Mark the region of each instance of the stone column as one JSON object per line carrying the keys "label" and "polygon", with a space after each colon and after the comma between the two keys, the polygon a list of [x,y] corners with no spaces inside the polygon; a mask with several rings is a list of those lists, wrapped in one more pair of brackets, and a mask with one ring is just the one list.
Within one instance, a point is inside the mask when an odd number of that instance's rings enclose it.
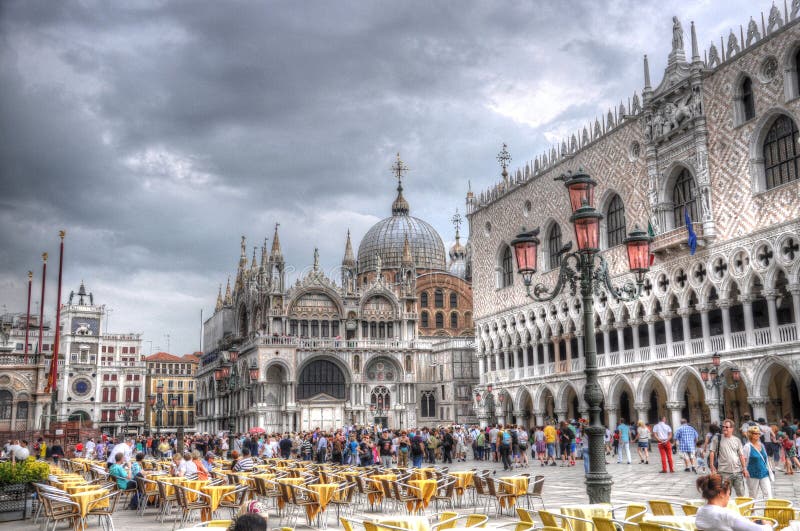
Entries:
{"label": "stone column", "polygon": [[651,353],[656,344],[656,339],[655,326],[656,316],[648,316],[644,318],[647,324],[648,330],[648,337]]}
{"label": "stone column", "polygon": [[639,333],[638,328],[641,323],[641,320],[636,319],[630,323],[631,325],[632,338],[633,344],[633,349],[636,357],[638,360],[638,354],[640,349],[639,338]]}
{"label": "stone column", "polygon": [[524,372],[523,376],[526,377],[528,376],[529,361],[528,358],[528,351],[529,345],[523,345],[522,347],[523,361],[523,372]]}
{"label": "stone column", "polygon": [[691,308],[679,308],[678,313],[681,317],[682,321],[683,341],[685,343],[684,350],[685,354],[691,354],[691,348],[690,344],[691,340],[690,324],[690,320]]}
{"label": "stone column", "polygon": [[[584,348],[585,336],[581,334],[582,335],[577,335],[578,357],[580,359],[584,359],[585,356],[584,352]],[[595,338],[591,338],[592,340],[596,340]],[[584,365],[585,367],[585,362]]]}
{"label": "stone column", "polygon": [[615,323],[614,327],[615,327],[618,339],[618,352],[622,353],[625,349],[624,333],[625,323]]}
{"label": "stone column", "polygon": [[764,294],[767,301],[768,307],[769,324],[771,339],[771,343],[775,344],[780,341],[778,330],[778,322],[776,301],[778,293],[777,290],[764,290]]}
{"label": "stone column", "polygon": [[730,318],[730,312],[729,310],[731,305],[726,293],[717,303],[717,305],[721,310],[723,329],[724,347],[726,351],[732,350]]}
{"label": "stone column", "polygon": [[559,423],[562,421],[568,421],[567,414],[567,410],[563,409],[554,409],[554,414],[558,419]]}
{"label": "stone column", "polygon": [[608,325],[604,325],[600,328],[603,334],[604,354],[607,358],[610,351],[610,335],[609,333],[610,329]]}
{"label": "stone column", "polygon": [[800,284],[791,284],[787,287],[792,296],[795,322],[796,328],[796,335],[800,340]]}
{"label": "stone column", "polygon": [[606,410],[608,418],[608,426],[612,431],[617,428],[618,422],[618,404],[606,404]]}
{"label": "stone column", "polygon": [[545,420],[545,414],[547,414],[543,411],[535,411],[533,412],[535,419],[536,425],[539,426],[544,426]]}
{"label": "stone column", "polygon": [[553,344],[553,362],[555,363],[555,367],[554,372],[558,372],[558,365],[561,360],[560,337],[550,337]]}
{"label": "stone column", "polygon": [[646,423],[650,422],[649,421],[648,416],[649,408],[649,404],[645,403],[637,402],[633,404],[637,414],[637,421],[642,421]]}
{"label": "stone column", "polygon": [[675,314],[670,312],[665,312],[661,314],[661,316],[664,322],[665,331],[665,335],[667,354],[668,358],[673,356],[672,347],[673,342],[671,322],[672,318],[674,318]]}
{"label": "stone column", "polygon": [[479,383],[483,384],[486,380],[486,358],[485,354],[479,354],[478,358],[479,366]]}
{"label": "stone column", "polygon": [[720,400],[718,399],[706,399],[705,402],[709,409],[709,414],[710,422],[715,424],[720,425],[720,410],[719,412]]}
{"label": "stone column", "polygon": [[699,307],[698,309],[701,314],[701,324],[703,340],[703,347],[704,353],[708,353],[712,352],[710,337],[710,331],[709,318],[708,314],[710,309],[710,306],[706,304]]}
{"label": "stone column", "polygon": [[749,404],[753,410],[753,421],[762,418],[767,419],[766,404],[767,406],[768,398],[766,397],[755,396],[751,396],[747,398]]}
{"label": "stone column", "polygon": [[550,342],[543,339],[542,343],[543,349],[543,355],[544,363],[546,364],[550,363],[550,348],[549,350]]}
{"label": "stone column", "polygon": [[667,402],[666,406],[668,410],[672,428],[673,432],[679,427],[681,423],[682,413],[682,409],[685,404],[683,401],[677,401],[673,402]]}
{"label": "stone column", "polygon": [[525,412],[521,410],[515,410],[512,412],[513,418],[513,423],[519,426],[523,426],[524,424],[524,420]]}
{"label": "stone column", "polygon": [[503,353],[504,369],[507,370],[511,368],[510,361],[510,347],[504,347],[503,349]]}
{"label": "stone column", "polygon": [[750,346],[754,345],[754,328],[752,308],[752,297],[742,295],[738,298],[742,302],[745,325],[746,337],[746,344]]}
{"label": "stone column", "polygon": [[495,350],[493,354],[495,359],[495,371],[500,370],[500,359],[501,361],[500,354],[500,350],[498,349],[499,350]]}

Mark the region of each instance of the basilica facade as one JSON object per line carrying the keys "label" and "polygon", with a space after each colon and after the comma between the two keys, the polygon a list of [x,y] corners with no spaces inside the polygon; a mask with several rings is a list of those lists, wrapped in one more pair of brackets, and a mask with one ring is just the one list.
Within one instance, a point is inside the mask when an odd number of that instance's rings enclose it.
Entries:
{"label": "basilica facade", "polygon": [[456,216],[456,242],[446,257],[443,241],[431,224],[412,216],[400,182],[404,166],[397,156],[398,190],[389,216],[370,228],[354,253],[349,231],[345,239],[339,279],[331,279],[320,269],[318,253],[314,250],[312,268],[294,283],[288,286],[277,224],[268,250],[267,243],[248,261],[244,236],[234,283],[219,293],[214,315],[204,323],[204,352],[196,375],[198,432],[242,431],[257,425],[271,431],[340,427],[349,424],[409,427],[475,420],[470,395],[478,379],[473,337],[472,298],[467,248],[461,244]]}
{"label": "basilica facade", "polygon": [[[775,421],[786,416],[800,418],[800,158],[800,28],[797,6],[785,11],[773,5],[769,15],[747,25],[701,53],[693,23],[685,33],[679,18],[673,18],[672,49],[661,83],[653,87],[646,55],[643,90],[625,103],[510,175],[505,170],[499,183],[467,198],[472,256],[476,345],[482,379],[475,393],[480,420],[542,425],[546,421],[586,417],[583,335],[580,298],[567,292],[544,304],[529,299],[513,258],[512,240],[524,228],[540,227],[539,268],[532,281],[553,287],[558,279],[562,246],[574,239],[567,193],[556,177],[582,168],[596,180],[595,204],[603,215],[600,247],[617,285],[631,280],[622,239],[636,226],[653,231],[653,263],[645,279],[642,296],[635,302],[620,302],[602,289],[595,297],[595,334],[605,423],[612,426],[621,420],[654,422],[663,415],[676,426],[683,417],[700,429],[723,416],[739,421],[744,415]],[[687,242],[696,237],[696,250]]]}

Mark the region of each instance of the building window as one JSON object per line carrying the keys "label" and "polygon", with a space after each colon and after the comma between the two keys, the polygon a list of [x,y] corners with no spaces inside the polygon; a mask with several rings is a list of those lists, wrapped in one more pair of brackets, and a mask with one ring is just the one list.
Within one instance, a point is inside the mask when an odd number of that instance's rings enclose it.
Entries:
{"label": "building window", "polygon": [[607,247],[612,247],[622,243],[626,236],[626,228],[624,206],[622,201],[619,195],[615,195],[610,203],[606,214],[607,224]]}
{"label": "building window", "polygon": [[755,110],[753,90],[752,85],[752,81],[749,77],[745,77],[741,84],[741,104],[743,120],[745,122],[755,117]]}
{"label": "building window", "polygon": [[766,183],[767,190],[798,179],[798,151],[797,147],[798,137],[798,129],[792,119],[782,114],[775,121],[767,133],[763,146]]}
{"label": "building window", "polygon": [[562,235],[560,227],[558,224],[554,224],[550,231],[548,238],[549,269],[555,269],[559,267],[560,255],[559,253],[562,246]]}
{"label": "building window", "polygon": [[353,358],[352,363],[353,369],[356,373],[360,372],[360,356],[358,355],[354,355]]}
{"label": "building window", "polygon": [[412,358],[410,355],[406,355],[405,358],[405,371],[409,373],[411,373],[413,370]]}
{"label": "building window", "polygon": [[457,312],[451,312],[450,317],[450,328],[458,328],[458,316]]}
{"label": "building window", "polygon": [[437,329],[440,329],[444,328],[444,314],[441,312],[437,312],[435,318],[435,324]]}
{"label": "building window", "polygon": [[436,406],[435,391],[422,391],[421,396],[421,417],[428,417],[428,418],[436,416]]}
{"label": "building window", "polygon": [[428,328],[429,326],[429,315],[427,311],[423,311],[421,314],[421,327],[424,328]]}
{"label": "building window", "polygon": [[513,275],[512,252],[510,246],[505,246],[502,254],[501,263],[501,270],[500,287],[504,288],[513,284]]}
{"label": "building window", "polygon": [[695,195],[695,181],[688,169],[683,169],[677,179],[673,188],[673,219],[674,227],[677,228],[685,226],[685,221],[684,208],[688,213],[693,223],[698,221],[697,203]]}
{"label": "building window", "polygon": [[12,393],[6,390],[2,390],[0,393],[0,420],[11,420],[11,415],[13,398]]}
{"label": "building window", "polygon": [[444,299],[443,290],[441,289],[436,289],[434,293],[434,299],[435,308],[443,308],[444,306]]}
{"label": "building window", "polygon": [[458,300],[457,293],[453,292],[451,292],[449,298],[450,308],[457,308],[458,304]]}
{"label": "building window", "polygon": [[300,375],[296,393],[297,393],[296,399],[303,400],[311,398],[319,394],[325,393],[336,399],[344,399],[346,396],[346,382],[343,374],[337,365],[330,361],[326,360],[315,360],[306,366],[302,371]]}
{"label": "building window", "polygon": [[420,296],[420,305],[423,309],[428,307],[428,293],[423,291]]}

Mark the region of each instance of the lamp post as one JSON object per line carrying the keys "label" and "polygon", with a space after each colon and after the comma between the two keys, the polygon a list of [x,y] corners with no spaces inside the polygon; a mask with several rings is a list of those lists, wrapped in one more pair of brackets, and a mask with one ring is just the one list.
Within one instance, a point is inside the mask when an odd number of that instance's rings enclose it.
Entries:
{"label": "lamp post", "polygon": [[[155,412],[156,416],[157,437],[160,441],[161,418],[163,410],[167,410],[167,405],[163,399],[163,393],[164,389],[163,382],[159,382],[156,388],[156,394],[151,394],[149,397],[149,401],[151,406],[151,410]],[[170,406],[174,409],[177,405],[178,400],[174,397],[170,399]]]}
{"label": "lamp post", "polygon": [[118,410],[118,415],[124,424],[123,429],[123,434],[127,436],[130,421],[138,417],[139,408],[131,406],[130,402],[126,402],[125,405]]}
{"label": "lamp post", "polygon": [[[229,398],[228,403],[228,429],[230,433],[234,432],[235,426],[234,403],[234,393],[240,390],[248,391],[251,387],[239,373],[238,365],[236,362],[238,359],[238,351],[233,350],[223,353],[221,365],[214,372],[214,376],[220,391],[227,394]],[[254,382],[258,380],[259,370],[255,360],[252,360],[248,370],[249,382]]]}
{"label": "lamp post", "polygon": [[552,300],[566,288],[572,296],[579,288],[582,301],[586,386],[583,394],[590,411],[590,425],[586,430],[589,440],[590,467],[586,479],[587,493],[591,503],[609,503],[613,482],[605,467],[604,427],[601,418],[602,393],[598,384],[596,350],[594,327],[594,304],[593,295],[603,289],[617,300],[631,301],[637,299],[641,293],[645,274],[649,269],[651,238],[637,226],[624,241],[627,248],[630,271],[635,274],[636,283],[628,282],[620,288],[612,285],[607,263],[599,253],[599,223],[604,216],[593,207],[595,181],[580,168],[575,174],[569,173],[555,179],[563,180],[568,192],[572,213],[570,220],[574,227],[577,251],[569,252],[572,246],[571,241],[558,252],[561,256],[558,280],[552,290],[540,283],[535,285],[531,294],[532,279],[537,269],[538,229],[528,232],[524,230],[512,241],[518,270],[523,279],[528,297],[541,302]]}
{"label": "lamp post", "polygon": [[[740,370],[736,367],[732,367],[728,369],[720,369],[721,358],[718,352],[714,352],[712,356],[712,367],[704,367],[700,369],[700,375],[706,389],[711,390],[712,388],[716,390],[716,394],[719,401],[718,408],[720,422],[725,419],[724,400],[723,394],[725,390],[737,390],[741,377]],[[728,384],[727,377],[729,371],[730,373],[732,382]]]}

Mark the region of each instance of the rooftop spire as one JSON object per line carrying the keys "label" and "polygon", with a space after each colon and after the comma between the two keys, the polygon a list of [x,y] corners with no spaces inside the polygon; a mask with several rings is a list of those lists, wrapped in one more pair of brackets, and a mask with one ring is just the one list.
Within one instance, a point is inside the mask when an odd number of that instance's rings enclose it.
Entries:
{"label": "rooftop spire", "polygon": [[391,167],[393,175],[397,178],[398,182],[397,190],[398,194],[392,205],[392,215],[408,215],[410,211],[410,206],[402,194],[403,189],[402,184],[402,177],[408,170],[408,168],[400,158],[399,151],[395,162]]}
{"label": "rooftop spire", "polygon": [[644,90],[649,92],[652,88],[651,86],[650,75],[649,64],[648,59],[645,53],[643,62],[644,68]]}
{"label": "rooftop spire", "polygon": [[351,242],[350,231],[348,228],[347,235],[346,246],[344,256],[342,263],[343,266],[355,266],[355,260]]}
{"label": "rooftop spire", "polygon": [[267,239],[265,236],[264,240],[264,244],[261,249],[261,258],[260,267],[265,270],[267,263]]}
{"label": "rooftop spire", "polygon": [[231,306],[232,304],[232,300],[230,282],[230,275],[227,280],[227,282],[224,301],[224,305],[227,306]]}
{"label": "rooftop spire", "polygon": [[691,35],[692,59],[692,63],[700,62],[699,47],[698,49],[697,39],[694,21],[691,21],[690,31]]}
{"label": "rooftop spire", "polygon": [[409,240],[408,239],[408,234],[404,234],[404,241],[402,257],[402,265],[407,266],[413,266],[414,263]]}
{"label": "rooftop spire", "polygon": [[507,185],[508,181],[508,175],[507,168],[509,163],[512,159],[507,149],[507,144],[503,143],[501,152],[497,155],[497,159],[502,169],[501,174],[503,180]]}
{"label": "rooftop spire", "polygon": [[219,286],[218,294],[216,302],[215,311],[220,311],[223,307],[223,303],[222,294],[221,283]]}
{"label": "rooftop spire", "polygon": [[253,252],[251,265],[251,269],[255,270],[256,268],[257,270],[257,263],[256,258],[257,248],[255,245],[253,248]]}
{"label": "rooftop spire", "polygon": [[276,223],[274,233],[272,246],[271,251],[270,259],[275,260],[283,260],[281,249],[279,237],[278,233],[279,223]]}

